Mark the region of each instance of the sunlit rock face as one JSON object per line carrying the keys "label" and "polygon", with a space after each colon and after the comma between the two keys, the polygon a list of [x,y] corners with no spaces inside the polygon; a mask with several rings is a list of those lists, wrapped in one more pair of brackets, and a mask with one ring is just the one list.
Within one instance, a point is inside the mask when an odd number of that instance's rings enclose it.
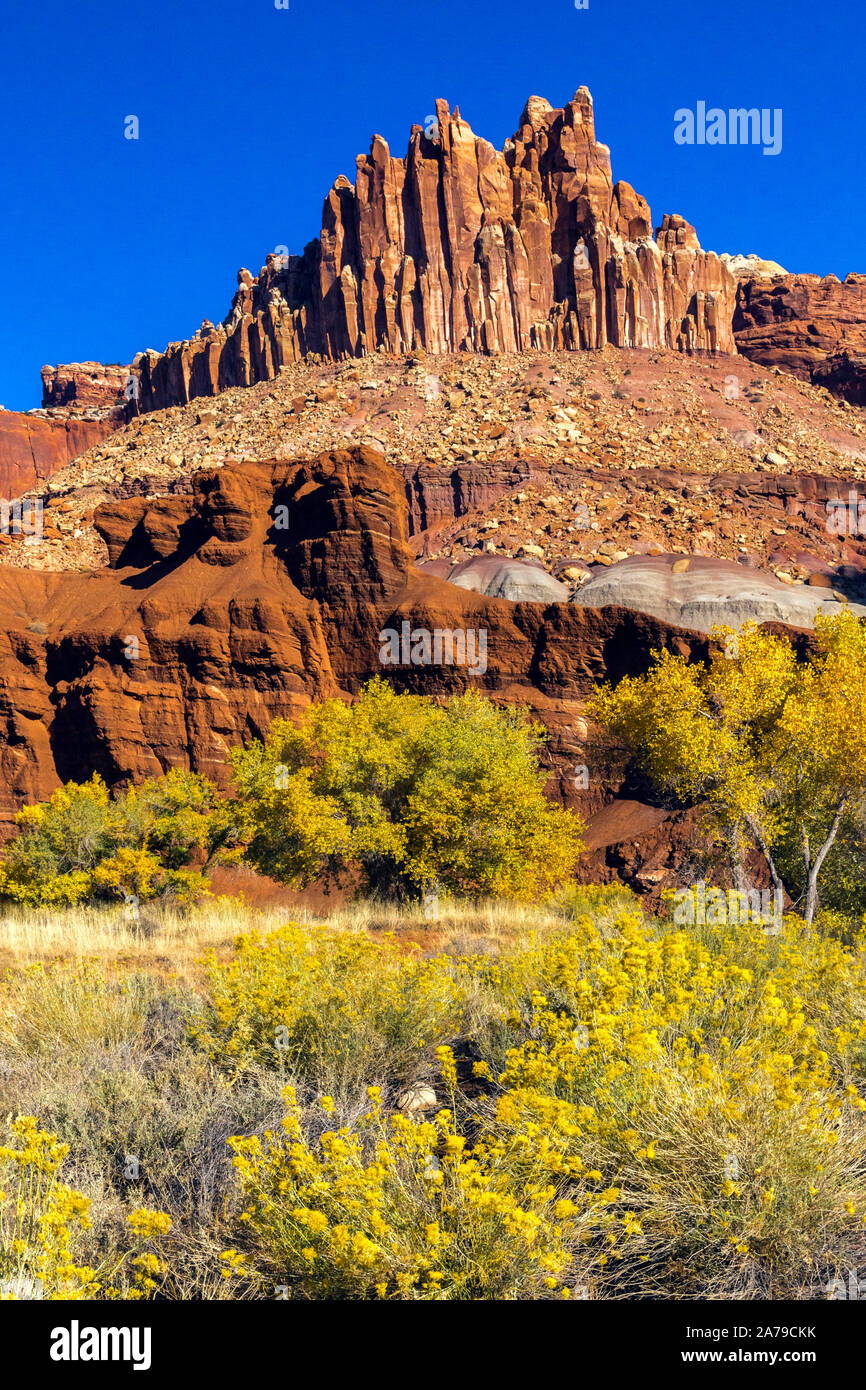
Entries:
{"label": "sunlit rock face", "polygon": [[138,357],[142,409],[165,407],[273,377],[282,365],[314,353],[334,360],[376,351],[499,352],[533,349],[659,348],[725,353],[735,351],[731,326],[736,280],[719,256],[701,249],[694,229],[682,216],[666,214],[654,237],[649,204],[624,181],[613,182],[609,148],[596,139],[591,95],[583,86],[561,110],[539,97],[529,98],[514,136],[498,151],[443,101],[436,101],[436,121],[412,129],[406,158],[393,157],[385,140],[375,135],[368,155],[357,156],[354,184],[340,175],[325,200],[321,233],[300,256],[273,252],[257,277],[242,268],[230,314],[220,326],[207,321],[193,338]]}

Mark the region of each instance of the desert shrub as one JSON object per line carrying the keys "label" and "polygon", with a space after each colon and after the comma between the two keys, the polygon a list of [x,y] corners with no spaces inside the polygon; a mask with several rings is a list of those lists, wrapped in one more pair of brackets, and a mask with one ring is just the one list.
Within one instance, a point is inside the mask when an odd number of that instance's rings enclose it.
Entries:
{"label": "desert shrub", "polygon": [[589,915],[595,920],[611,918],[623,909],[634,906],[636,901],[634,893],[626,886],[616,883],[600,885],[571,884],[562,889],[551,901],[551,908],[568,920]]}
{"label": "desert shrub", "polygon": [[862,1249],[866,1202],[862,1052],[864,1025],[862,940],[851,953],[832,940],[804,936],[802,920],[790,919],[779,939],[751,930],[705,929],[703,940],[684,932],[651,933],[632,915],[622,916],[617,936],[601,938],[588,920],[567,940],[549,944],[533,1012],[515,1023],[517,1033],[530,1034],[507,1051],[495,1123],[534,1120],[553,1129],[551,1150],[579,1160],[619,1192],[633,1215],[631,1240],[613,1242],[603,1261],[621,1260],[634,1287],[647,1284],[646,1264],[673,1293],[755,1290],[783,1297],[822,1277],[829,1254]]}
{"label": "desert shrub", "polygon": [[59,1170],[68,1153],[68,1146],[59,1142],[57,1136],[41,1129],[33,1116],[20,1116],[11,1123],[11,1144],[0,1146],[0,1298],[11,1300],[38,1297],[67,1300],[107,1297],[140,1298],[150,1296],[157,1287],[157,1277],[164,1273],[164,1264],[152,1247],[154,1240],[167,1233],[172,1223],[167,1214],[139,1207],[127,1213],[128,1248],[108,1266],[98,1269],[78,1262],[75,1248],[90,1225],[89,1199],[59,1180]]}
{"label": "desert shrub", "polygon": [[233,837],[233,815],[212,784],[196,774],[174,770],[112,798],[98,774],[83,784],[71,782],[55,791],[47,802],[26,806],[15,817],[20,834],[5,847],[0,864],[0,897],[29,906],[71,904],[99,899],[146,898],[168,895],[189,903],[207,892],[207,880],[194,861],[205,867]]}
{"label": "desert shrub", "polygon": [[[270,1294],[282,1285],[292,1297],[312,1299],[386,1298],[431,1300],[532,1298],[551,1294],[571,1260],[567,1244],[574,1239],[576,1208],[569,1201],[557,1201],[553,1184],[522,1188],[512,1182],[499,1154],[468,1150],[446,1109],[426,1123],[384,1114],[377,1088],[370,1088],[371,1108],[360,1118],[354,1133],[329,1131],[312,1144],[305,1138],[292,1087],[286,1088],[287,1111],[280,1132],[232,1141],[244,1196],[245,1238],[253,1243],[260,1260],[252,1277]],[[222,1254],[228,1276],[250,1277],[251,1267],[243,1252],[233,1247]],[[321,1102],[327,1111],[334,1103],[327,1095]]]}
{"label": "desert shrub", "polygon": [[[237,1158],[247,1213],[227,1260],[245,1278],[287,1285],[294,1297],[505,1297],[608,1295],[801,1297],[814,1295],[839,1268],[856,1267],[866,1248],[866,1101],[863,939],[850,948],[791,917],[778,937],[757,929],[706,927],[693,934],[647,923],[633,908],[600,925],[586,915],[564,929],[458,963],[488,1003],[473,1032],[472,1086],[464,1063],[440,1043],[436,1095],[449,1109],[434,1119],[382,1115],[378,1095],[366,1120],[323,1132],[300,1115],[291,1096],[283,1133],[237,1140]],[[484,1223],[491,1212],[499,1212],[496,1238]]]}
{"label": "desert shrub", "polygon": [[569,878],[580,849],[580,826],[576,816],[548,801],[542,790],[547,776],[538,769],[542,730],[517,709],[502,709],[474,691],[438,703],[427,697],[396,693],[385,681],[373,680],[350,707],[335,699],[310,707],[296,725],[274,720],[267,738],[235,752],[233,759],[241,806],[249,831],[248,859],[262,871],[296,886],[356,871],[368,891],[413,897],[433,888],[461,895],[534,899]]}
{"label": "desert shrub", "polygon": [[125,974],[121,979],[109,978],[100,966],[84,961],[72,968],[61,963],[30,965],[21,970],[7,971],[0,982],[0,1047],[8,1056],[30,1055],[48,1060],[78,1055],[90,1045],[109,1046],[122,1042],[138,1046],[145,1030],[148,1013],[158,995],[158,984],[146,975]]}
{"label": "desert shrub", "polygon": [[59,964],[9,971],[0,986],[0,1116],[28,1108],[68,1151],[63,1164],[64,1179],[87,1203],[87,1222],[74,1230],[75,1264],[95,1268],[101,1282],[113,1268],[127,1271],[130,1240],[127,1212],[141,1207],[171,1213],[170,1260],[159,1285],[161,1298],[224,1298],[227,1290],[219,1268],[220,1224],[235,1202],[227,1138],[236,1132],[255,1132],[279,1121],[281,1077],[251,1067],[241,1080],[229,1077],[189,1042],[189,1019],[197,1003],[189,991],[140,971],[111,974],[95,963]]}
{"label": "desert shrub", "polygon": [[223,963],[211,958],[209,970],[209,1005],[196,1026],[196,1037],[219,1066],[239,1071],[255,1064],[281,1069],[317,1090],[324,1087],[342,1093],[373,1079],[410,1080],[428,1061],[436,1044],[459,1033],[467,995],[455,977],[451,961],[445,957],[423,959],[419,948],[404,949],[390,933],[374,939],[363,933],[288,926],[264,937],[255,933],[239,938],[233,959]]}

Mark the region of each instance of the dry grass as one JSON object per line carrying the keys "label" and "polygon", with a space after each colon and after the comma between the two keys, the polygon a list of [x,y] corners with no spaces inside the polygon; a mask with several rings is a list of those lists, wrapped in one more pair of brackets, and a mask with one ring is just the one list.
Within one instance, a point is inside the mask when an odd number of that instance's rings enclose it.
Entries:
{"label": "dry grass", "polygon": [[[8,909],[0,915],[0,1115],[30,1113],[70,1145],[64,1178],[90,1199],[94,1227],[81,1255],[94,1264],[123,1245],[125,1209],[143,1204],[170,1212],[175,1226],[171,1238],[172,1298],[237,1298],[237,1291],[221,1277],[218,1255],[237,1200],[228,1137],[280,1126],[283,1074],[274,1068],[257,1067],[234,1079],[189,1041],[189,1025],[209,995],[206,955],[228,962],[238,937],[256,930],[265,934],[293,921],[302,927],[326,922],[348,933],[373,936],[393,932],[399,950],[417,941],[425,953],[485,948],[561,921],[553,912],[496,904],[450,904],[436,920],[385,905],[335,903],[329,912],[314,904],[285,903],[256,892],[253,903],[222,894],[186,913],[166,904],[143,904],[138,927],[118,907],[29,910]],[[124,1176],[129,1154],[140,1162],[140,1178],[133,1182]],[[346,1122],[367,1103],[363,1087],[360,1100],[348,1106]]]}
{"label": "dry grass", "polygon": [[499,902],[445,904],[435,919],[425,916],[423,909],[371,902],[342,903],[329,912],[303,907],[268,904],[251,905],[239,898],[220,896],[186,912],[166,905],[144,904],[139,926],[126,919],[122,907],[8,909],[0,915],[0,969],[59,961],[94,960],[110,969],[145,969],[162,978],[169,976],[196,989],[202,981],[202,956],[213,950],[219,958],[230,953],[236,937],[253,929],[267,933],[291,921],[302,925],[324,923],[346,930],[373,933],[394,932],[405,945],[418,944],[425,950],[460,951],[495,948],[496,943],[525,936],[528,932],[548,929],[563,921],[557,909]]}
{"label": "dry grass", "polygon": [[[812,1298],[839,1272],[862,1267],[866,1237],[865,941],[804,932],[793,917],[780,937],[711,928],[684,935],[650,920],[622,889],[581,888],[541,907],[443,902],[437,918],[376,903],[290,904],[217,897],[192,912],[148,905],[138,929],[118,909],[9,912],[0,918],[0,1142],[7,1131],[1,1117],[28,1113],[69,1148],[62,1178],[90,1201],[93,1225],[76,1254],[87,1265],[113,1260],[124,1247],[126,1212],[141,1205],[170,1213],[165,1298],[273,1297],[273,1287],[291,1280],[304,1297],[369,1296],[363,1240],[352,1287],[333,1286],[334,1263],[323,1246],[322,1281],[306,1292],[308,1230],[293,1227],[297,1208],[315,1207],[322,1193],[299,1192],[250,1237],[239,1222],[243,1202],[230,1137],[253,1142],[282,1132],[284,1082],[293,1081],[310,1164],[327,1166],[325,1136],[336,1128],[355,1136],[323,1190],[336,1224],[341,1191],[365,1172],[371,1086],[379,1088],[387,1130],[410,1119],[394,1110],[409,1089],[425,1087],[452,1111],[461,1142],[493,1141],[497,1168],[490,1181],[496,1219],[489,1222],[455,1167],[444,1205],[426,1191],[433,1157],[445,1172],[443,1136],[429,1130],[418,1163],[403,1155],[397,1205],[373,1204],[391,1212],[399,1239],[414,1231],[407,1259],[427,1258],[430,1226],[475,1231],[467,1268],[448,1265],[448,1240],[439,1251],[453,1297],[487,1297],[501,1273],[512,1297],[548,1297],[549,1285],[519,1269],[499,1217],[524,1200],[530,1163],[535,1192],[553,1175],[581,1229],[557,1234],[545,1208],[552,1260],[562,1239],[573,1261],[566,1279],[597,1297]],[[220,1251],[245,1249],[252,1274],[223,1281]],[[248,940],[291,922],[298,924],[268,940]],[[255,1185],[262,1163],[253,1160],[245,1177]]]}
{"label": "dry grass", "polygon": [[[0,916],[0,968],[12,968],[61,960],[93,960],[108,967],[146,969],[159,976],[170,975],[191,984],[201,979],[200,959],[206,950],[228,953],[236,936],[251,926],[251,913],[237,902],[219,899],[202,908],[186,913],[166,907],[144,906],[139,926],[125,918],[122,908],[102,907],[50,908],[25,910],[9,909]],[[256,914],[265,930],[279,925],[287,919],[285,911]]]}

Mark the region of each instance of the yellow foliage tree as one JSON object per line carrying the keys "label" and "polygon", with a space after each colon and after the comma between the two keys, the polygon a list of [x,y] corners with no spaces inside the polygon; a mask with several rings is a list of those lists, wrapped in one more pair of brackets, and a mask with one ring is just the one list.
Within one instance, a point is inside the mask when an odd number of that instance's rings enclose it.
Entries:
{"label": "yellow foliage tree", "polygon": [[71,782],[57,789],[46,802],[25,806],[15,817],[20,834],[5,847],[0,862],[0,897],[30,906],[71,904],[94,898],[114,898],[132,895],[142,899],[169,893],[186,902],[208,891],[202,870],[233,840],[235,812],[206,778],[177,768],[112,797],[98,773],[82,784]]}
{"label": "yellow foliage tree", "polygon": [[250,839],[248,857],[263,871],[300,886],[316,877],[335,877],[348,867],[360,871],[368,890],[414,896],[438,888],[465,896],[534,898],[569,878],[581,848],[580,823],[572,813],[550,802],[544,795],[545,774],[538,765],[543,731],[520,710],[501,708],[475,691],[456,696],[441,704],[428,697],[396,693],[385,681],[373,680],[350,707],[336,699],[311,707],[296,726],[276,719],[266,739],[232,755]]}
{"label": "yellow foliage tree", "polygon": [[815,649],[809,659],[800,660],[790,641],[751,626],[739,635],[726,627],[715,632],[720,647],[706,665],[658,651],[648,674],[599,689],[591,703],[590,714],[629,749],[639,767],[665,792],[687,802],[708,804],[728,848],[736,888],[745,887],[742,865],[743,851],[751,839],[763,851],[776,887],[783,887],[774,850],[795,840],[802,865],[803,916],[811,925],[818,905],[818,880],[846,810],[866,799],[866,721],[863,714],[866,679],[866,628],[847,610],[835,618],[817,615]]}

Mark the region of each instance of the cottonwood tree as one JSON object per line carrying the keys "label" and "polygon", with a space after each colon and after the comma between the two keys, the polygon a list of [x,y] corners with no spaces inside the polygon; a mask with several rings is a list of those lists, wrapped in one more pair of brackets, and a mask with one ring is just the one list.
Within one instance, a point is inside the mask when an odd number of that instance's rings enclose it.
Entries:
{"label": "cottonwood tree", "polygon": [[0,899],[37,906],[129,897],[147,898],[169,894],[183,900],[194,900],[206,891],[205,871],[220,853],[236,844],[235,809],[205,777],[180,769],[175,769],[114,795],[97,773],[84,783],[69,782],[55,791],[47,801],[26,806],[14,817],[19,833],[0,853]]}
{"label": "cottonwood tree", "polygon": [[720,648],[706,665],[664,652],[656,652],[648,674],[599,689],[591,705],[591,715],[628,748],[640,768],[669,796],[706,806],[728,851],[735,888],[747,888],[742,859],[750,842],[764,853],[775,888],[784,886],[776,858],[782,849],[788,864],[794,844],[801,869],[797,877],[805,920],[811,924],[817,908],[819,879],[845,814],[866,801],[866,720],[863,713],[866,678],[866,627],[847,610],[835,617],[817,616],[814,649],[808,659],[799,660],[791,642],[751,626],[739,635],[724,627],[715,631]]}
{"label": "cottonwood tree", "polygon": [[544,731],[517,708],[502,708],[473,690],[438,704],[433,698],[395,692],[385,680],[370,681],[352,706],[333,699],[310,707],[296,724],[276,719],[265,739],[233,753],[239,805],[247,818],[248,859],[262,871],[299,886],[316,879],[337,880],[347,871],[357,874],[368,892],[418,899],[438,889],[464,896],[535,898],[570,877],[582,845],[578,817],[547,800],[543,790],[546,777],[538,762]]}

